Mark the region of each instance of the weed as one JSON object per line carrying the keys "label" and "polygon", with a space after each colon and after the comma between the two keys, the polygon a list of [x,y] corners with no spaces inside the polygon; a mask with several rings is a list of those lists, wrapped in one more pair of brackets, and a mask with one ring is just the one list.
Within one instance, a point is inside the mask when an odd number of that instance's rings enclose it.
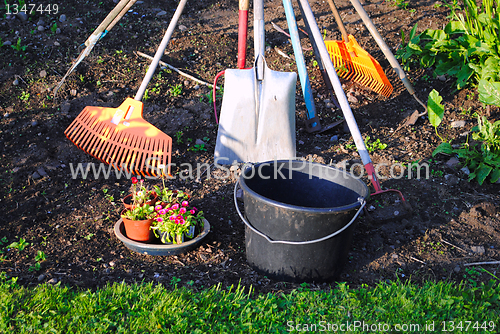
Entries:
{"label": "weed", "polygon": [[442,98],[434,88],[429,95],[427,104],[428,112],[428,116],[430,123],[434,126],[436,134],[441,140],[443,142],[444,142],[443,138],[438,134],[437,128],[440,124],[444,116],[444,106],[440,103],[442,102]]}
{"label": "weed", "polygon": [[41,264],[38,262],[37,261],[34,265],[29,267],[28,271],[32,272],[33,271],[37,271],[41,270]]}
{"label": "weed", "polygon": [[[477,285],[477,281],[481,275],[480,271],[479,271],[474,267],[467,267],[469,268],[465,268],[466,274],[463,275],[463,277],[467,279],[471,284],[474,287],[478,286]],[[469,277],[466,276],[468,275]]]}
{"label": "weed", "polygon": [[367,136],[364,142],[367,148],[367,149],[370,153],[375,151],[378,150],[382,150],[386,148],[387,148],[387,144],[381,142],[379,138],[375,141],[371,143],[368,141],[370,140],[370,136]]}
{"label": "weed", "polygon": [[178,145],[183,144],[183,139],[182,141],[183,132],[181,131],[177,131],[179,132],[176,132],[174,136],[175,136],[177,144]]}
{"label": "weed", "polygon": [[198,152],[203,151],[207,151],[207,149],[206,149],[204,144],[196,144],[192,147],[188,148],[188,151]]}
{"label": "weed", "polygon": [[180,281],[181,283],[181,279],[174,276],[173,276],[170,282],[170,283],[172,286],[176,286]]}
{"label": "weed", "polygon": [[20,252],[24,250],[24,249],[30,245],[29,242],[28,244],[24,238],[19,238],[21,239],[17,242],[14,242],[9,245],[8,248],[13,248],[18,250],[18,252]]}
{"label": "weed", "polygon": [[459,159],[462,159],[462,164],[470,168],[469,181],[476,179],[481,186],[488,177],[491,183],[497,182],[500,178],[500,121],[491,124],[485,117],[478,117],[478,126],[474,127],[472,136],[474,140],[482,142],[481,144],[471,145],[467,142],[463,144],[461,148],[455,149],[448,143],[443,143],[438,146],[432,154],[434,156],[439,153],[457,155]]}
{"label": "weed", "polygon": [[79,76],[80,81],[83,83],[85,81],[85,77],[81,74]]}
{"label": "weed", "polygon": [[35,255],[35,260],[38,262],[42,262],[46,260],[46,257],[43,251],[38,250],[37,253],[36,257]]}
{"label": "weed", "polygon": [[444,172],[440,170],[437,170],[431,169],[431,174],[436,177],[442,177],[444,176]]}
{"label": "weed", "polygon": [[103,191],[105,198],[106,199],[111,203],[114,204],[114,196],[109,194],[108,193],[109,190],[106,188],[104,188]]}
{"label": "weed", "polygon": [[30,97],[30,93],[25,91],[24,90],[21,94],[21,96],[19,97],[21,101],[28,102],[28,101]]}
{"label": "weed", "polygon": [[54,23],[51,27],[50,29],[53,34],[55,34],[57,30],[57,23]]}
{"label": "weed", "polygon": [[144,93],[143,98],[144,100],[148,100],[149,98],[149,89],[146,89]]}
{"label": "weed", "polygon": [[171,85],[169,91],[171,96],[175,97],[179,96],[182,92],[182,85],[180,84],[178,84],[174,86]]}
{"label": "weed", "polygon": [[42,246],[46,246],[47,244],[47,240],[48,236],[42,237],[43,241],[40,243]]}
{"label": "weed", "polygon": [[104,59],[100,56],[99,55],[97,62],[99,64],[103,63],[104,61]]}
{"label": "weed", "polygon": [[89,233],[88,235],[84,237],[86,240],[91,240],[91,238],[95,235],[93,233]]}
{"label": "weed", "polygon": [[26,50],[27,46],[21,46],[21,38],[18,38],[17,43],[15,45],[11,45],[12,48],[18,52],[24,52]]}

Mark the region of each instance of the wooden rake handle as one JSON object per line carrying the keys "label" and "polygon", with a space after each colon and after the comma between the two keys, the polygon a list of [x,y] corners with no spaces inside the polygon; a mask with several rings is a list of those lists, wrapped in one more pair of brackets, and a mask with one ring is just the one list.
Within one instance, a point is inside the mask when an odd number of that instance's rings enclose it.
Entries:
{"label": "wooden rake handle", "polygon": [[114,19],[119,15],[122,10],[131,0],[121,0],[115,7],[106,17],[87,40],[86,39],[85,45],[88,46],[92,44],[96,44],[94,40],[98,39],[101,35],[107,28]]}
{"label": "wooden rake handle", "polygon": [[335,18],[337,24],[341,32],[343,38],[345,42],[348,42],[348,35],[342,20],[338,11],[333,1],[334,0],[328,0],[328,2]]}

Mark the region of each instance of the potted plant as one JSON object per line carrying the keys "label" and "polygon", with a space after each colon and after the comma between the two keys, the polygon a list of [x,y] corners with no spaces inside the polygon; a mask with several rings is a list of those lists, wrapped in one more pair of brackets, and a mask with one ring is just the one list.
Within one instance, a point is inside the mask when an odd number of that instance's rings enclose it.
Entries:
{"label": "potted plant", "polygon": [[155,217],[150,227],[163,243],[170,243],[181,244],[186,238],[193,239],[196,235],[196,230],[200,231],[203,227],[203,219],[204,221],[203,211],[199,211],[194,207],[189,207],[189,201],[185,200],[180,203],[175,203],[171,205],[164,206],[160,205],[156,205],[154,209],[155,213]]}
{"label": "potted plant", "polygon": [[150,191],[144,184],[144,179],[139,180],[135,177],[132,177],[131,180],[132,182],[131,193],[122,199],[122,201],[126,209],[129,209],[146,204],[147,205],[154,205],[157,197],[156,193],[154,191]]}
{"label": "potted plant", "polygon": [[148,242],[154,237],[151,232],[151,225],[156,214],[153,206],[147,205],[143,205],[139,206],[135,206],[134,208],[124,209],[121,214],[122,219],[124,224],[126,234],[129,239],[142,242]]}

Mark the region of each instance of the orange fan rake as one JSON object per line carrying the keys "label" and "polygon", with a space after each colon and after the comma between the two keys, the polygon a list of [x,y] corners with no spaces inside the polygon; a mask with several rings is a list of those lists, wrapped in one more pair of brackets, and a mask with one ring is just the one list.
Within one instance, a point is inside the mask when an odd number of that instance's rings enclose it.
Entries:
{"label": "orange fan rake", "polygon": [[391,95],[393,88],[379,63],[367,52],[363,50],[352,35],[348,35],[342,22],[339,14],[332,0],[328,0],[333,13],[342,35],[342,41],[324,41],[333,64],[336,68],[337,74],[341,77],[358,83],[369,88],[378,93],[387,97]]}
{"label": "orange fan rake", "polygon": [[170,169],[172,145],[172,138],[142,118],[143,108],[143,103],[128,97],[119,108],[111,108],[87,106],[70,125],[65,131],[65,135],[78,147],[87,153],[117,169],[144,176],[160,176],[166,173],[170,174]]}
{"label": "orange fan rake", "polygon": [[65,131],[65,135],[78,147],[89,154],[119,170],[124,170],[141,176],[163,176],[170,175],[170,169],[172,146],[172,139],[157,128],[143,119],[143,105],[141,101],[147,86],[157,67],[183,10],[187,0],[181,0],[173,16],[166,32],[142,82],[134,98],[128,98],[117,108],[112,108],[88,106],[80,113]]}

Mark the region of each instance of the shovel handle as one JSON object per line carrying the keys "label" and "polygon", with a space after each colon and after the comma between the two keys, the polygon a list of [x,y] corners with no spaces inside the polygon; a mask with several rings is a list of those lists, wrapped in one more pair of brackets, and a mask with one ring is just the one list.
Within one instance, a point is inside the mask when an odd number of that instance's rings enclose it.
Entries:
{"label": "shovel handle", "polygon": [[249,9],[249,0],[239,0],[239,10],[241,10],[248,11]]}
{"label": "shovel handle", "polygon": [[239,0],[239,17],[238,40],[238,60],[237,64],[239,69],[244,69],[246,64],[246,46],[247,38],[248,22],[248,18],[249,0]]}
{"label": "shovel handle", "polygon": [[335,18],[337,24],[341,32],[343,40],[347,42],[348,40],[348,35],[342,20],[338,11],[333,1],[334,0],[328,0],[328,2]]}

